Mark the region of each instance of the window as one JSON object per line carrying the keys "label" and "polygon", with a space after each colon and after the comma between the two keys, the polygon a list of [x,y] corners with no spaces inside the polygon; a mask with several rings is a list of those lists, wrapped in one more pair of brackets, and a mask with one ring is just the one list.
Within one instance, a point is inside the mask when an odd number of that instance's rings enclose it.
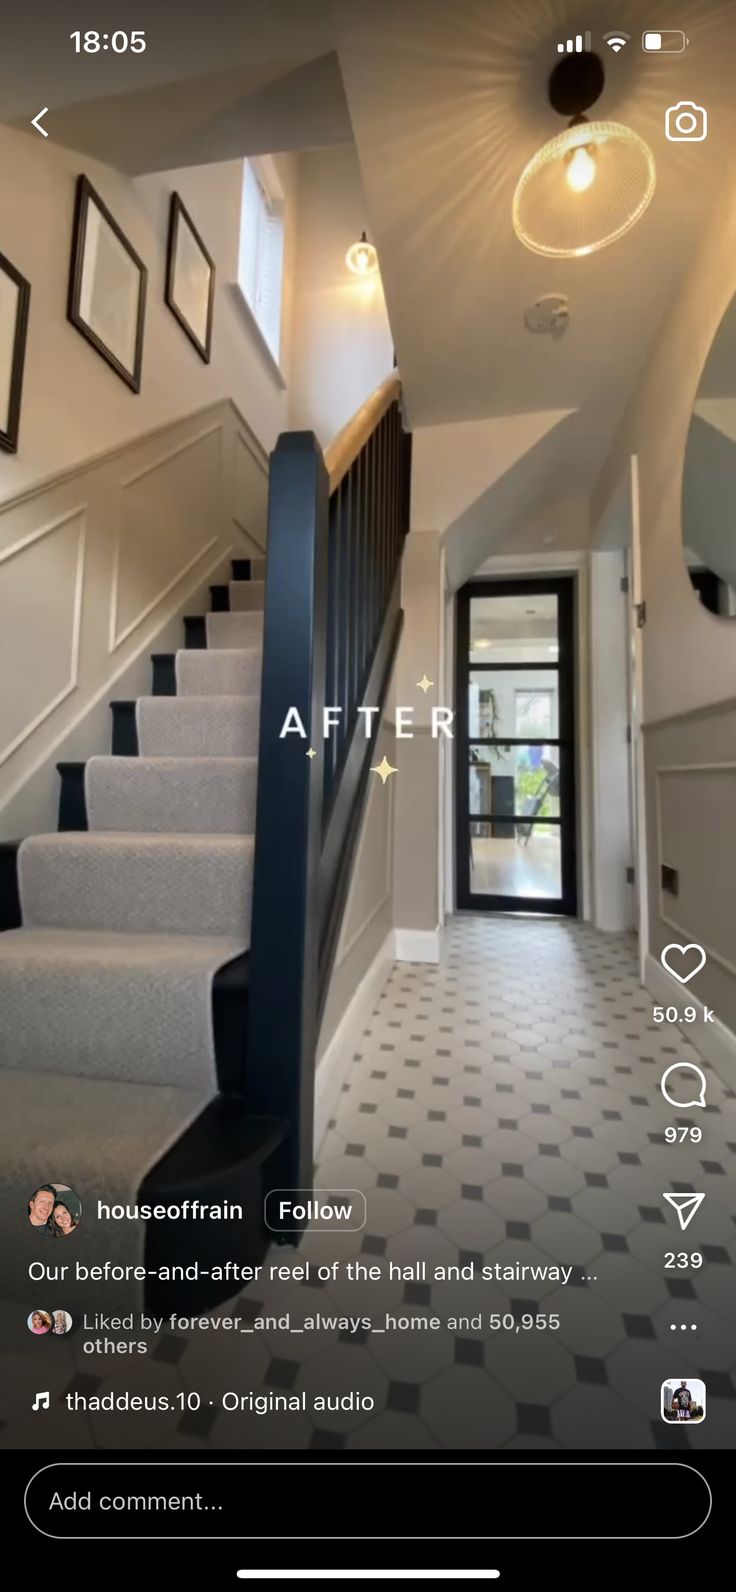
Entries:
{"label": "window", "polygon": [[515,690],[515,734],[519,739],[528,736],[534,739],[542,739],[550,735],[557,735],[553,712],[553,691],[548,689],[540,690]]}
{"label": "window", "polygon": [[244,161],[238,280],[240,288],[274,359],[278,364],[280,344],[284,235],[284,201],[271,160]]}

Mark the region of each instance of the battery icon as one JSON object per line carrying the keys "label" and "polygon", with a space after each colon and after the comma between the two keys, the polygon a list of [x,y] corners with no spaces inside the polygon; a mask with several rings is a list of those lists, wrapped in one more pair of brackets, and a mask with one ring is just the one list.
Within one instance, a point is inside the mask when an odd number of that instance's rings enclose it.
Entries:
{"label": "battery icon", "polygon": [[645,52],[652,53],[682,53],[687,47],[689,40],[682,30],[676,29],[644,31],[642,38],[642,47]]}

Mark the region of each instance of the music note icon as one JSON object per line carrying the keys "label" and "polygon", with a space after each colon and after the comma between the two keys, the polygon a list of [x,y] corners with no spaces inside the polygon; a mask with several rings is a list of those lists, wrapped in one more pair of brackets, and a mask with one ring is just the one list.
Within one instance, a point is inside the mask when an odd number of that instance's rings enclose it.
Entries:
{"label": "music note icon", "polygon": [[50,1393],[47,1391],[38,1393],[32,1406],[34,1412],[40,1409],[49,1409],[50,1405]]}

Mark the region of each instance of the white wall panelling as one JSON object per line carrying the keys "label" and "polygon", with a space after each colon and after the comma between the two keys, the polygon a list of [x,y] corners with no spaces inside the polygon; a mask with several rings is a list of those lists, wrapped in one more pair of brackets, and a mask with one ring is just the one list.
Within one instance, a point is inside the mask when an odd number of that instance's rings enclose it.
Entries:
{"label": "white wall panelling", "polygon": [[[77,733],[80,722],[100,700],[123,695],[118,683],[138,657],[142,660],[141,690],[146,690],[147,654],[165,626],[188,606],[192,594],[222,565],[225,579],[229,554],[245,556],[265,546],[267,459],[238,410],[227,399],[95,458],[0,505],[0,609],[3,615],[3,651],[8,659],[0,685],[0,834],[11,838],[32,828],[15,800],[27,781],[46,763],[49,789],[55,791],[54,763],[61,757],[108,750],[108,728],[88,746]],[[175,627],[163,651],[182,644],[181,627]]]}
{"label": "white wall panelling", "polygon": [[679,891],[676,898],[660,888],[659,917],[683,943],[694,941],[702,946],[708,957],[736,977],[736,960],[734,956],[733,903],[736,898],[736,762],[660,766],[656,772],[656,823],[658,867],[664,864],[678,869]]}
{"label": "white wall panelling", "polygon": [[86,503],[73,507],[0,550],[0,591],[2,595],[3,651],[8,659],[0,681],[0,764],[4,764],[77,688],[85,555]]}

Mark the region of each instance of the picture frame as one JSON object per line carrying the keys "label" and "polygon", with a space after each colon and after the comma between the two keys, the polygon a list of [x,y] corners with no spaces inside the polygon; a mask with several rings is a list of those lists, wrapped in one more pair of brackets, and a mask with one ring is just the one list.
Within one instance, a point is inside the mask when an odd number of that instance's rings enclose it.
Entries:
{"label": "picture frame", "polygon": [[80,175],[77,182],[67,311],[68,319],[118,375],[136,393],[140,392],[144,333],[145,307],[148,273],[145,265],[86,176]]}
{"label": "picture frame", "polygon": [[171,194],[165,288],[165,302],[204,362],[210,362],[216,273],[215,263],[178,193]]}
{"label": "picture frame", "polygon": [[0,448],[8,452],[17,452],[21,408],[22,390],[31,287],[29,283],[6,256],[0,253]]}

